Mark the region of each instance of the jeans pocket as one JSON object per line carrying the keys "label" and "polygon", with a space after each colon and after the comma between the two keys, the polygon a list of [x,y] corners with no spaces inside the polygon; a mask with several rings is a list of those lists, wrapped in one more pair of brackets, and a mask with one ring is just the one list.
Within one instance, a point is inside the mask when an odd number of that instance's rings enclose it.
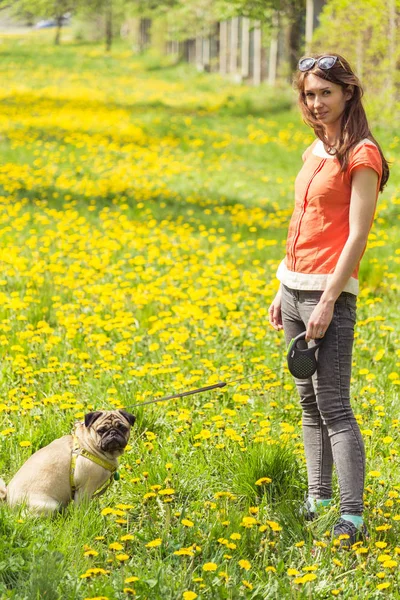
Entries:
{"label": "jeans pocket", "polygon": [[357,307],[356,309],[357,301],[357,297],[355,296],[346,296],[346,307],[348,312],[354,323],[356,322],[357,314]]}

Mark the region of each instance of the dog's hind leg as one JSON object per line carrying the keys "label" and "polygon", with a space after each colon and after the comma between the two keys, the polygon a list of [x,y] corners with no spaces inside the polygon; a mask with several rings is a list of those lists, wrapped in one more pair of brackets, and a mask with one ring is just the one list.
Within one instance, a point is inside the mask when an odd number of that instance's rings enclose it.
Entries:
{"label": "dog's hind leg", "polygon": [[6,501],[7,495],[7,490],[5,482],[1,479],[0,480],[0,501]]}
{"label": "dog's hind leg", "polygon": [[50,516],[57,512],[60,508],[60,505],[57,501],[50,497],[42,496],[31,496],[27,498],[26,505],[29,511],[38,515],[39,516]]}

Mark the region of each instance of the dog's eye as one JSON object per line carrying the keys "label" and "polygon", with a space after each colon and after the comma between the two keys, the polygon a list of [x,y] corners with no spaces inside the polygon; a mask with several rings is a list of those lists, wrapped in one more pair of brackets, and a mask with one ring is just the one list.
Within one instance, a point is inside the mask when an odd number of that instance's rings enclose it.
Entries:
{"label": "dog's eye", "polygon": [[103,428],[105,427],[99,429],[98,428],[97,433],[101,435],[105,433],[107,430],[107,428]]}
{"label": "dog's eye", "polygon": [[126,432],[128,429],[124,424],[120,423],[119,424],[118,422],[117,427],[121,432]]}

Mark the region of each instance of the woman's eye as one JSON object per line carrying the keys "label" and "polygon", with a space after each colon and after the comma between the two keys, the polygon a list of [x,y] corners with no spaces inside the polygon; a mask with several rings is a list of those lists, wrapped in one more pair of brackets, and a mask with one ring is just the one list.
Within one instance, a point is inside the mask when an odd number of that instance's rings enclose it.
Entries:
{"label": "woman's eye", "polygon": [[330,90],[325,90],[324,93],[324,95],[329,95],[330,94]]}

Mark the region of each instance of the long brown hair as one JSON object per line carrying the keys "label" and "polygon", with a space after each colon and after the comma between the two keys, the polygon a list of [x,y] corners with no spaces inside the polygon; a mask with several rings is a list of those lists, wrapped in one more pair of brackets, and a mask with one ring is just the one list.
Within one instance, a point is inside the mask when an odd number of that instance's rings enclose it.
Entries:
{"label": "long brown hair", "polygon": [[305,123],[312,127],[317,137],[326,143],[323,125],[313,115],[307,105],[304,91],[305,81],[309,74],[313,74],[320,78],[341,86],[344,92],[351,92],[352,96],[347,102],[342,118],[341,136],[335,154],[339,161],[342,172],[347,169],[351,151],[361,140],[368,138],[372,140],[378,148],[381,156],[383,172],[380,187],[381,192],[389,179],[389,166],[378,143],[370,131],[366,115],[362,102],[363,90],[360,82],[347,61],[341,56],[336,53],[330,54],[329,53],[309,55],[316,59],[328,55],[337,57],[335,64],[329,70],[321,69],[316,62],[312,69],[304,72],[298,71],[295,76],[294,83],[299,93],[298,103]]}

